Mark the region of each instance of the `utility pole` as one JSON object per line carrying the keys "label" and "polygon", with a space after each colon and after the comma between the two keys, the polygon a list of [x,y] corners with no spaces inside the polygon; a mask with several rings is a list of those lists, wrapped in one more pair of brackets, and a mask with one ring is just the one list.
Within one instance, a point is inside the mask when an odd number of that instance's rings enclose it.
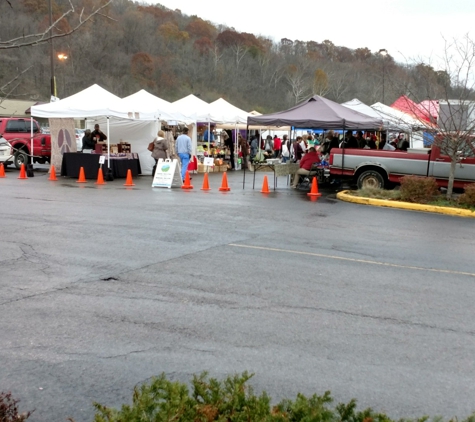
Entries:
{"label": "utility pole", "polygon": [[57,97],[56,84],[54,72],[54,54],[53,37],[52,39],[53,34],[53,30],[52,25],[53,25],[52,14],[52,0],[49,0],[49,14],[50,36],[50,56],[51,78],[51,99],[52,99]]}
{"label": "utility pole", "polygon": [[383,63],[382,66],[382,102],[384,105],[385,95],[385,58],[388,54],[387,50],[385,49],[380,49],[378,53],[379,54],[382,56]]}

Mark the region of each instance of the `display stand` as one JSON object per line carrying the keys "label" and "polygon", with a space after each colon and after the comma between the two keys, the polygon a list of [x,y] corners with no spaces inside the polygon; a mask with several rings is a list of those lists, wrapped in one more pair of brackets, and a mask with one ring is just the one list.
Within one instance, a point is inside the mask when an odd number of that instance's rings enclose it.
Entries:
{"label": "display stand", "polygon": [[177,159],[169,160],[171,159],[159,159],[157,163],[156,170],[152,184],[152,187],[164,187],[168,188],[175,187],[182,187],[182,181]]}

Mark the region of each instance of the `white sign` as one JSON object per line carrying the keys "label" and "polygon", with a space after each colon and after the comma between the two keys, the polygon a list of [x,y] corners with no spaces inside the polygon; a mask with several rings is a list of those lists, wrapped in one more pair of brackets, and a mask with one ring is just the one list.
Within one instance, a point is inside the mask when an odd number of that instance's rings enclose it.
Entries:
{"label": "white sign", "polygon": [[99,157],[99,164],[103,165],[105,163],[105,159],[106,157],[102,155]]}
{"label": "white sign", "polygon": [[171,188],[172,186],[176,187],[180,187],[182,183],[180,173],[177,178],[175,173],[179,170],[176,159],[170,160],[171,159],[162,160],[164,159],[159,159],[157,164],[155,173],[154,178],[152,183],[152,187],[162,187]]}
{"label": "white sign", "polygon": [[214,166],[214,158],[212,157],[205,157],[204,160],[203,164],[206,166]]}

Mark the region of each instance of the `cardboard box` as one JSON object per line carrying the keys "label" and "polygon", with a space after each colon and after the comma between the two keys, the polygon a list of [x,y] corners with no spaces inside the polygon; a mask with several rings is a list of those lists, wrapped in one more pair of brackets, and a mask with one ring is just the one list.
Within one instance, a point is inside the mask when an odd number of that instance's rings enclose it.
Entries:
{"label": "cardboard box", "polygon": [[227,165],[224,165],[220,166],[220,171],[222,172],[226,172],[228,170],[228,166]]}
{"label": "cardboard box", "polygon": [[198,167],[197,169],[198,173],[205,173],[206,171],[206,166],[204,164],[198,163]]}

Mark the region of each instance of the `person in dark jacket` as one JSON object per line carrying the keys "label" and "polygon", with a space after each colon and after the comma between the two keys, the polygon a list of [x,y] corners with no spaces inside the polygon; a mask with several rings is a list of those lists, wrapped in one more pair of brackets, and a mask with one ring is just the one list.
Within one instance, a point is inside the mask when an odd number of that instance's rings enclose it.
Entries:
{"label": "person in dark jacket", "polygon": [[91,130],[89,129],[87,129],[84,134],[83,138],[82,139],[82,150],[86,149],[90,150],[94,150],[96,142],[94,141],[92,137]]}
{"label": "person in dark jacket", "polygon": [[92,138],[97,142],[102,142],[106,140],[107,140],[107,136],[100,130],[100,128],[99,124],[95,124],[94,129],[94,131],[92,131]]}

